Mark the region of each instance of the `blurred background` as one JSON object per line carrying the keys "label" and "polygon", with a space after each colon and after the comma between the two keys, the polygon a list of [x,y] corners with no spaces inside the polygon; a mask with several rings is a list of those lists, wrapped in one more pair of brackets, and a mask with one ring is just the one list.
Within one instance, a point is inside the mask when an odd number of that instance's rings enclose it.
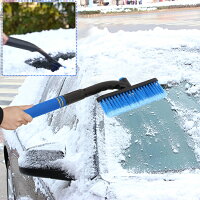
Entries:
{"label": "blurred background", "polygon": [[32,2],[34,3],[26,2],[21,3],[15,2],[10,3],[3,3],[3,29],[5,33],[9,35],[14,34],[22,34],[41,31],[46,30],[64,28],[75,28],[76,24],[75,23],[75,14],[76,10],[74,2],[64,2],[46,3],[42,3]]}

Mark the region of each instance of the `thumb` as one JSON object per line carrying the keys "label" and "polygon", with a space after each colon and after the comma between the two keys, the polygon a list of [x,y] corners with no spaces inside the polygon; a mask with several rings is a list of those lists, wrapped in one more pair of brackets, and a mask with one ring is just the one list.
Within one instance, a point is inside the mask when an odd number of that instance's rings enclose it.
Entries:
{"label": "thumb", "polygon": [[25,110],[30,108],[34,106],[32,105],[22,105],[24,106],[19,106],[20,109]]}

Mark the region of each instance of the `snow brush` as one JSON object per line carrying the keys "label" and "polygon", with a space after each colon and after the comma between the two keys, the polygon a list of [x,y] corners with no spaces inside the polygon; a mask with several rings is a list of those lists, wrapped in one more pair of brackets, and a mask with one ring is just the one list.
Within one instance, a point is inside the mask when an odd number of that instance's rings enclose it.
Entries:
{"label": "snow brush", "polygon": [[29,42],[15,38],[11,37],[9,37],[7,42],[6,45],[22,49],[27,50],[33,52],[38,52],[44,56],[47,60],[49,64],[49,69],[53,72],[59,69],[62,65],[59,63],[54,59],[50,56],[44,51],[40,48],[33,44]]}
{"label": "snow brush", "polygon": [[142,106],[151,102],[159,100],[165,97],[167,93],[163,89],[158,82],[156,78],[131,86],[126,78],[122,78],[118,81],[108,81],[96,84],[87,88],[74,91],[70,93],[45,101],[34,106],[24,111],[28,114],[33,117],[33,118],[63,107],[71,104],[81,100],[89,96],[94,95],[102,91],[112,89],[116,89],[118,90],[99,97],[98,96],[97,100],[101,105],[103,110],[108,117],[112,117]]}

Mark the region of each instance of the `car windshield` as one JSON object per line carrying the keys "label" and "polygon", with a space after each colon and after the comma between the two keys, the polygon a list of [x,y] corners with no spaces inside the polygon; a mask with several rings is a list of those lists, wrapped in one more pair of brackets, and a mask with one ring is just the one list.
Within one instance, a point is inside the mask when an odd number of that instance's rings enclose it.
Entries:
{"label": "car windshield", "polygon": [[137,173],[144,172],[151,172],[176,171],[194,168],[199,168],[198,155],[196,149],[195,128],[195,116],[199,115],[200,111],[200,106],[196,97],[189,95],[185,92],[185,83],[168,89],[168,98],[140,108],[128,113],[125,113],[117,118],[120,124],[128,130],[131,134],[131,143],[125,152],[125,159],[122,164],[123,168],[131,170]]}

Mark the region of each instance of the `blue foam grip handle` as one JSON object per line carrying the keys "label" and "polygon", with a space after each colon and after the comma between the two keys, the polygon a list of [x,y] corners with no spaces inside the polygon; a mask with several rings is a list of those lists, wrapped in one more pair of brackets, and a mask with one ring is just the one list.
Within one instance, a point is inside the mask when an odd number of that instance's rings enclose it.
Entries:
{"label": "blue foam grip handle", "polygon": [[55,110],[63,107],[67,105],[66,102],[65,98],[63,96],[59,96],[59,97],[54,98],[43,102],[33,106],[33,107],[30,108],[23,111],[25,112],[31,116],[33,118],[34,118],[38,116],[42,115]]}

